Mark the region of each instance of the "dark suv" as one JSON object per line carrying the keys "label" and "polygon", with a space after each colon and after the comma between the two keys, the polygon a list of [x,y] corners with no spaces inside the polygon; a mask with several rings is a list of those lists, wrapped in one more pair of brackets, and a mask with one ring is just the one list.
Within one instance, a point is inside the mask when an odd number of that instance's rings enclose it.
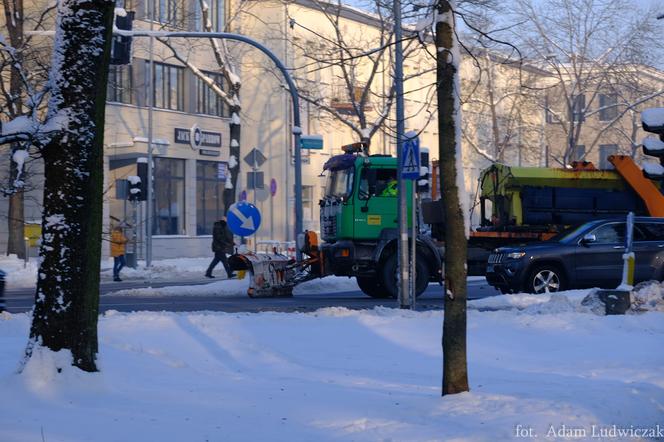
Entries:
{"label": "dark suv", "polygon": [[[497,249],[489,256],[486,277],[488,283],[505,293],[521,292],[544,293],[569,289],[593,287],[614,288],[621,283],[625,241],[626,223],[625,218],[592,221],[562,233],[545,242],[533,243],[517,247],[504,247]],[[633,248],[636,257],[635,274],[635,283],[653,279],[661,281],[664,276],[664,218],[635,217]]]}

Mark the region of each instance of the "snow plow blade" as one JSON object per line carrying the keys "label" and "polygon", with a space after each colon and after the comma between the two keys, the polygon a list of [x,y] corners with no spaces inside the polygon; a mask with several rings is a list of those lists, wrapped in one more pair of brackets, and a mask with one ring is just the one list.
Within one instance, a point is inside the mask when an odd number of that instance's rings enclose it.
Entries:
{"label": "snow plow blade", "polygon": [[322,262],[318,247],[317,235],[311,231],[305,231],[299,240],[303,245],[299,248],[307,257],[299,262],[285,255],[277,253],[276,249],[271,253],[236,253],[229,258],[229,265],[233,271],[249,271],[249,282],[248,295],[253,298],[266,297],[292,297],[293,288],[300,283],[324,276]]}
{"label": "snow plow blade", "polygon": [[292,291],[295,284],[294,272],[293,268],[288,265],[293,262],[287,256],[275,253],[253,253],[249,252],[244,254],[234,254],[229,259],[229,265],[233,271],[240,271],[244,270],[249,272],[249,287],[247,292],[249,296],[253,298],[266,297],[292,297]]}

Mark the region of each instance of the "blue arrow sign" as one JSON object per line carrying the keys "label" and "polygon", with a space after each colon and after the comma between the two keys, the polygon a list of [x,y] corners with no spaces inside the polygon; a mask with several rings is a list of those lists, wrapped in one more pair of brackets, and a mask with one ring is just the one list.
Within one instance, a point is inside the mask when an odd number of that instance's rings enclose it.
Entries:
{"label": "blue arrow sign", "polygon": [[402,179],[417,180],[420,175],[420,152],[419,139],[416,137],[412,138],[409,138],[403,143],[401,175]]}
{"label": "blue arrow sign", "polygon": [[260,212],[257,207],[252,204],[245,201],[240,201],[230,206],[227,215],[227,222],[230,229],[236,235],[244,237],[254,234],[260,226],[261,220]]}

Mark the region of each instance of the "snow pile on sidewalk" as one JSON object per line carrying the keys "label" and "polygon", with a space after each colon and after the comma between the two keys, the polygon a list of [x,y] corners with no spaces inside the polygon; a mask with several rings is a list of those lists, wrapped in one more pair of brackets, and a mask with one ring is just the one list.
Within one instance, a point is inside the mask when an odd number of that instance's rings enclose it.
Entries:
{"label": "snow pile on sidewalk", "polygon": [[638,284],[631,293],[631,298],[632,302],[631,307],[632,311],[636,312],[645,311],[657,311],[664,312],[664,283],[654,282],[651,281]]}
{"label": "snow pile on sidewalk", "polygon": [[15,255],[4,256],[0,256],[0,270],[6,273],[6,283],[8,288],[23,287],[31,287],[35,286],[37,278],[37,272],[39,263],[37,258],[31,257],[29,261],[25,262]]}
{"label": "snow pile on sidewalk", "polygon": [[[477,441],[513,440],[523,431],[538,435],[540,440],[561,440],[549,435],[572,427],[587,432],[580,440],[591,440],[592,431],[632,427],[656,430],[662,423],[664,398],[663,313],[604,317],[581,313],[525,314],[514,311],[468,312],[469,393],[440,398],[442,312],[414,312],[380,308],[368,312],[329,307],[310,314],[263,313],[259,314],[110,312],[100,318],[100,373],[87,374],[66,366],[70,354],[44,351],[31,360],[21,376],[14,373],[26,343],[29,325],[28,314],[0,316],[0,441],[44,441],[262,441],[340,440]],[[558,296],[545,302],[564,303]],[[54,367],[65,366],[60,374]]]}
{"label": "snow pile on sidewalk", "polygon": [[590,291],[592,289],[585,289],[583,290],[571,290],[558,293],[546,294],[533,294],[523,293],[493,296],[475,300],[468,301],[468,309],[487,311],[510,310],[518,310],[527,311],[535,313],[539,312],[544,313],[550,310],[550,313],[571,312],[577,311],[582,312],[586,310],[580,308],[581,302]]}
{"label": "snow pile on sidewalk", "polygon": [[[488,311],[513,310],[528,314],[553,314],[570,312],[604,314],[604,304],[594,305],[590,303],[581,304],[584,300],[594,289],[586,289],[582,290],[571,290],[558,293],[533,295],[524,293],[494,296],[481,299],[468,301],[468,310]],[[632,304],[628,314],[637,314],[648,311],[657,311],[664,312],[664,283],[650,281],[636,285],[631,293]]]}
{"label": "snow pile on sidewalk", "polygon": [[[183,280],[197,278],[202,278],[212,258],[188,258],[154,260],[151,269],[146,269],[144,261],[139,261],[136,269],[125,267],[121,273],[123,280]],[[0,269],[7,274],[6,278],[8,288],[33,287],[36,283],[39,258],[31,258],[26,264],[14,255],[0,257]],[[113,259],[102,260],[101,267],[101,282],[112,280]],[[221,263],[214,272],[218,275],[225,275]]]}

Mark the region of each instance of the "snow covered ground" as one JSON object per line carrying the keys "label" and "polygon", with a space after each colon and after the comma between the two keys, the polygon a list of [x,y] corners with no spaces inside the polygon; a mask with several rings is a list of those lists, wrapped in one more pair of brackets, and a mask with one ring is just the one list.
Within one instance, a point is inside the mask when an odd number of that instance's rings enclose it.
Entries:
{"label": "snow covered ground", "polygon": [[[145,262],[139,261],[137,269],[125,267],[120,274],[124,280],[182,280],[203,277],[212,257],[203,258],[187,258],[155,260],[151,269],[145,269]],[[0,269],[7,273],[7,288],[31,287],[35,286],[38,266],[38,258],[32,258],[26,263],[13,255],[8,256],[0,256]],[[102,260],[101,267],[101,282],[112,280],[113,259]],[[219,264],[214,273],[219,276],[224,275],[223,265]]]}
{"label": "snow covered ground", "polygon": [[442,312],[416,312],[379,308],[367,312],[330,308],[307,314],[263,313],[258,314],[109,312],[100,318],[100,373],[88,374],[69,367],[68,353],[43,352],[32,358],[21,375],[15,373],[28,337],[29,318],[26,314],[0,315],[0,441],[333,441],[338,440],[369,441],[478,441],[523,440],[537,434],[539,440],[592,440],[650,440],[664,432],[664,317],[661,284],[642,289],[642,310],[659,310],[621,316],[596,316],[580,304],[583,292],[570,292],[545,297],[529,295],[501,296],[469,302],[468,331],[469,393],[440,398]]}

